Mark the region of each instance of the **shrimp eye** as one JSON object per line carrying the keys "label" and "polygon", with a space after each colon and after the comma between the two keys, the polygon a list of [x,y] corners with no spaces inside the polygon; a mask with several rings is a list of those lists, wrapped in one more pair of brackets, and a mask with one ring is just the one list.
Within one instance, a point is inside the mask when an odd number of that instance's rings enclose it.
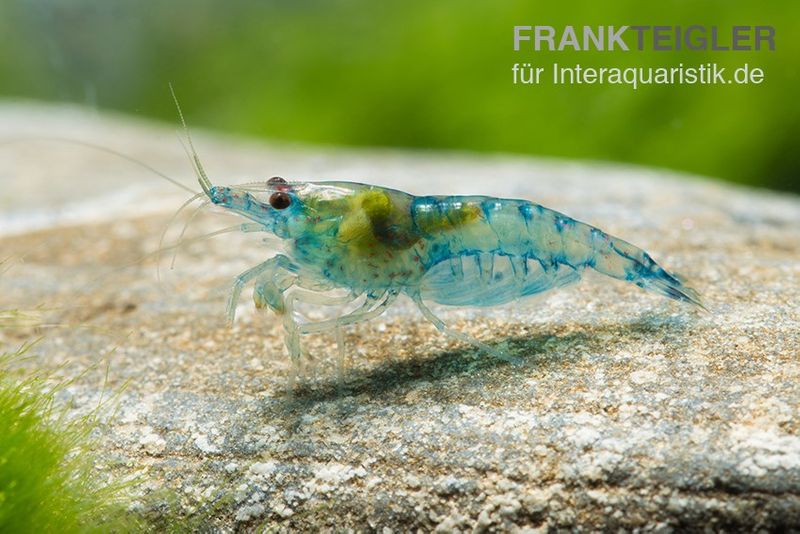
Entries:
{"label": "shrimp eye", "polygon": [[282,210],[287,208],[291,203],[291,197],[285,192],[280,191],[272,194],[269,199],[269,203],[271,207],[277,210]]}
{"label": "shrimp eye", "polygon": [[280,185],[286,185],[287,181],[281,177],[276,176],[271,178],[267,181],[267,186],[272,187]]}

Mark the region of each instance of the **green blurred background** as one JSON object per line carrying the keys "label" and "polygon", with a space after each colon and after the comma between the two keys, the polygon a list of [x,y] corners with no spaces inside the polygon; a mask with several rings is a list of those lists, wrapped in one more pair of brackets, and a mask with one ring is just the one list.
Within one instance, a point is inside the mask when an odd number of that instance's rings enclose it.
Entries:
{"label": "green blurred background", "polygon": [[[608,5],[597,2],[362,0],[231,1],[37,0],[4,0],[0,5],[0,97],[67,101],[175,122],[177,117],[166,85],[172,81],[192,126],[203,126],[269,138],[338,145],[391,146],[519,153],[570,158],[610,160],[671,168],[769,188],[800,192],[800,121],[798,65],[800,61],[800,2],[668,1],[649,3],[627,0]],[[724,34],[733,25],[773,25],[776,29],[776,52],[643,52],[613,53],[513,51],[513,25],[548,25],[699,24],[720,26]],[[528,61],[548,68],[553,63],[590,66],[669,66],[714,61],[731,70],[745,63],[764,69],[765,82],[757,86],[645,86],[635,91],[626,86],[599,85],[587,86],[514,86],[511,82],[511,64]]]}

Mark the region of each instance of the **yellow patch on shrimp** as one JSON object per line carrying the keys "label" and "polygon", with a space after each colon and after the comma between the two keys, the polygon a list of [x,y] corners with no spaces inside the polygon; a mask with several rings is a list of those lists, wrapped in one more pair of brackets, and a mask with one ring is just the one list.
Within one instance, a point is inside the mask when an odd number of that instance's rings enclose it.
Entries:
{"label": "yellow patch on shrimp", "polygon": [[481,208],[478,204],[470,203],[465,203],[458,206],[454,206],[445,213],[428,212],[417,216],[417,223],[419,227],[423,232],[434,235],[444,231],[453,230],[479,220],[482,216],[482,212]]}
{"label": "yellow patch on shrimp", "polygon": [[339,240],[347,243],[360,251],[371,250],[379,246],[387,246],[386,233],[387,228],[410,230],[410,218],[396,209],[389,195],[382,191],[374,190],[366,190],[350,197],[348,201],[347,212],[339,225],[338,234]]}

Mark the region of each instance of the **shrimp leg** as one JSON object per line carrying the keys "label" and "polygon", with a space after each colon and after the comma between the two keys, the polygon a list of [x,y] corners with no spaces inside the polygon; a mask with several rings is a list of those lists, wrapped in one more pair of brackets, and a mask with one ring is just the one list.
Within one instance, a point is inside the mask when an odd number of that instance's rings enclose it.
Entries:
{"label": "shrimp leg", "polygon": [[388,292],[377,294],[369,294],[363,304],[358,308],[345,315],[322,321],[305,323],[300,325],[301,333],[305,334],[310,333],[317,333],[332,330],[343,326],[350,325],[365,321],[379,316],[393,303],[399,293],[394,290]]}
{"label": "shrimp leg", "polygon": [[[301,350],[299,340],[301,334],[317,331],[324,331],[325,329],[305,331],[304,329],[307,325],[326,324],[337,319],[326,320],[315,323],[299,323],[294,319],[295,304],[302,303],[329,306],[345,304],[353,301],[358,295],[349,294],[342,296],[335,296],[323,295],[309,291],[295,290],[285,298],[284,319],[283,323],[286,336],[286,344],[290,357],[294,361],[299,361]],[[336,334],[340,367],[342,368],[345,354],[343,336],[341,330],[341,325],[334,324],[330,329],[336,329]]]}
{"label": "shrimp leg", "polygon": [[426,306],[419,295],[411,297],[425,318],[429,321],[442,333],[450,337],[469,344],[499,359],[515,365],[520,365],[522,360],[504,351],[492,347],[470,336],[451,329]]}
{"label": "shrimp leg", "polygon": [[[308,323],[298,324],[294,319],[294,305],[299,302],[322,305],[339,305],[352,302],[358,295],[348,295],[337,297],[322,295],[307,291],[295,290],[287,298],[287,313],[283,323],[286,334],[286,343],[290,356],[294,360],[299,359],[301,351],[299,343],[300,336],[305,333],[303,327]],[[345,359],[345,350],[343,333],[340,327],[335,327],[337,346],[337,356],[340,379],[343,371]]]}
{"label": "shrimp leg", "polygon": [[279,313],[284,310],[283,292],[292,285],[298,269],[287,256],[279,254],[237,276],[235,280],[227,303],[226,314],[229,322],[233,323],[237,304],[242,290],[246,284],[258,277],[261,281],[254,296],[257,308],[267,306]]}
{"label": "shrimp leg", "polygon": [[236,305],[244,286],[255,278],[256,282],[253,295],[254,301],[257,308],[267,307],[283,318],[283,323],[287,349],[292,360],[297,362],[301,354],[298,324],[294,318],[294,304],[299,301],[322,305],[335,305],[351,301],[354,296],[333,297],[314,293],[307,291],[295,292],[285,298],[284,293],[295,284],[301,287],[311,287],[318,290],[330,288],[312,279],[304,278],[299,268],[288,257],[279,254],[239,275],[236,279],[229,299],[227,308],[229,321],[233,321]]}
{"label": "shrimp leg", "polygon": [[[292,320],[291,323],[284,322],[287,329],[287,339],[292,339],[292,345],[288,347],[291,355],[299,356],[299,335],[324,332],[334,330],[337,342],[339,368],[343,370],[345,355],[345,351],[342,327],[371,319],[380,315],[395,301],[399,291],[394,290],[377,294],[370,293],[360,307],[342,316],[321,321],[298,324]],[[358,296],[330,297],[303,291],[294,291],[287,299],[287,309],[293,309],[295,302],[301,302],[328,305],[343,304],[352,300]]]}

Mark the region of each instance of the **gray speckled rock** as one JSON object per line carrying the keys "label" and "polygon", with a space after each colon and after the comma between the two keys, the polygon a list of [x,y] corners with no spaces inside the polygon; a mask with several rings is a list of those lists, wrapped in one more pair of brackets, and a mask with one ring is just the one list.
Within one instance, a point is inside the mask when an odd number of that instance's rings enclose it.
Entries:
{"label": "gray speckled rock", "polygon": [[[140,475],[133,492],[139,508],[157,514],[170,507],[228,531],[264,525],[306,529],[351,527],[358,530],[510,530],[527,527],[681,529],[773,529],[800,526],[800,200],[647,169],[493,156],[377,151],[336,151],[261,144],[197,133],[196,143],[211,175],[219,184],[274,176],[375,182],[417,193],[486,193],[529,198],[599,226],[647,249],[663,264],[689,277],[714,313],[703,314],[600,276],[509,310],[455,310],[444,313],[452,325],[490,343],[507,342],[524,364],[508,366],[441,337],[406,304],[346,334],[351,356],[343,382],[337,381],[332,338],[312,335],[304,343],[316,357],[301,388],[290,390],[279,325],[271,315],[256,315],[246,298],[233,329],[223,322],[224,294],[218,290],[232,276],[265,257],[268,249],[254,234],[186,245],[171,272],[165,259],[158,283],[153,260],[136,261],[158,247],[160,231],[186,194],[126,161],[83,146],[33,141],[0,145],[0,177],[4,190],[0,216],[0,249],[26,259],[0,277],[4,305],[28,308],[43,304],[58,324],[35,349],[36,363],[77,379],[62,395],[78,413],[93,409],[102,395],[121,391],[102,428],[101,469],[115,477]],[[0,140],[49,135],[74,137],[125,152],[192,185],[190,171],[172,129],[64,108],[7,105],[0,107]],[[230,218],[209,213],[192,223],[192,235],[230,224]],[[16,329],[0,333],[5,343],[15,343],[33,332]],[[178,500],[160,502],[163,489],[176,491]],[[167,235],[172,242],[180,230],[177,224]]]}

